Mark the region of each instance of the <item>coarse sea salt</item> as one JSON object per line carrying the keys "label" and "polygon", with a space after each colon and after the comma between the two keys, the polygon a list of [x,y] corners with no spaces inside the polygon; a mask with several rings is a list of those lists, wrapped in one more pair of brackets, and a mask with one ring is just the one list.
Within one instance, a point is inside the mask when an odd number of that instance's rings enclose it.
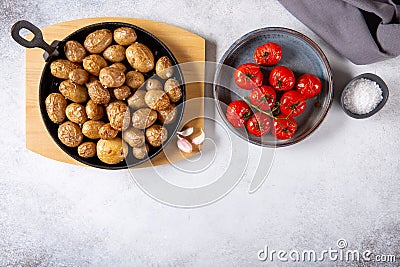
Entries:
{"label": "coarse sea salt", "polygon": [[345,89],[343,103],[346,109],[355,114],[363,115],[368,113],[375,109],[382,100],[383,99],[382,90],[376,82],[365,78],[361,78],[354,81]]}

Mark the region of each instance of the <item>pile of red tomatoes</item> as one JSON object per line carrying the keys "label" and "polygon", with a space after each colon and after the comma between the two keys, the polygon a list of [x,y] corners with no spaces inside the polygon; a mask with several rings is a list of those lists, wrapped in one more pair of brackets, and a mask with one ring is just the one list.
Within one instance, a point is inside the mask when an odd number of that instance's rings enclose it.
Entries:
{"label": "pile of red tomatoes", "polygon": [[[249,95],[241,100],[236,100],[230,103],[227,108],[226,115],[227,119],[233,127],[238,128],[246,127],[248,132],[258,137],[271,133],[278,139],[288,139],[292,138],[296,131],[298,126],[295,117],[303,113],[307,107],[306,100],[315,97],[321,92],[322,86],[320,79],[316,76],[312,74],[304,74],[296,78],[292,70],[285,66],[276,66],[270,71],[267,79],[263,79],[265,70],[260,66],[272,66],[278,64],[282,57],[282,49],[280,45],[272,42],[267,42],[257,48],[254,54],[254,59],[255,63],[246,63],[239,66],[234,73],[234,80],[237,86],[245,90],[250,91]],[[268,83],[264,83],[264,80],[268,80]]]}

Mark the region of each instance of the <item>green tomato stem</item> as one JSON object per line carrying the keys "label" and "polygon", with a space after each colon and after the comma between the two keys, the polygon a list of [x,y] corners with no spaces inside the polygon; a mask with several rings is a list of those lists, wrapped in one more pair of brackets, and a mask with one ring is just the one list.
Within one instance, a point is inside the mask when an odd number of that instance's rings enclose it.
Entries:
{"label": "green tomato stem", "polygon": [[270,117],[273,119],[278,120],[288,120],[289,118],[292,114],[294,110],[291,110],[291,111],[287,116],[283,118],[279,118],[273,115],[272,113],[278,108],[279,108],[280,103],[270,111],[266,111],[262,110],[257,106],[252,104],[246,97],[243,98],[243,102],[244,101],[251,107],[257,110],[257,111]]}
{"label": "green tomato stem", "polygon": [[272,112],[270,112],[262,110],[257,106],[252,104],[247,98],[243,98],[243,102],[244,101],[251,107],[255,109],[259,112],[263,114],[267,115],[272,118],[273,118],[274,120],[275,116],[273,116]]}

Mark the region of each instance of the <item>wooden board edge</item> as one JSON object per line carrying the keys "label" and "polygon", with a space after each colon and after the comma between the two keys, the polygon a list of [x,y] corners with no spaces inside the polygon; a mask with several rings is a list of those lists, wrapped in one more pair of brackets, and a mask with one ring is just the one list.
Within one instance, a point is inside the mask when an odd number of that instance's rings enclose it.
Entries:
{"label": "wooden board edge", "polygon": [[[75,25],[71,25],[71,33],[77,29],[94,23],[107,22],[107,21],[116,22],[123,22],[130,23],[135,25],[145,23],[149,23],[161,25],[167,27],[171,27],[179,29],[181,31],[183,31],[192,38],[196,39],[196,46],[201,47],[202,53],[202,61],[206,60],[205,59],[206,53],[206,40],[200,36],[174,25],[149,20],[145,20],[134,18],[102,17],[104,18],[99,18],[79,19],[55,24],[44,27],[43,31],[49,30],[55,26],[64,26],[70,23],[72,24],[77,23],[82,24],[78,27]],[[41,119],[42,126],[46,132],[47,138],[58,149],[60,153],[57,153],[57,156],[54,155],[50,157],[41,151],[31,144],[35,141],[33,140],[29,140],[28,136],[30,132],[28,118],[29,118],[28,109],[25,110],[26,124],[26,148],[31,151],[47,158],[66,163],[88,167],[88,166],[76,160],[69,156],[60,148],[57,145],[51,137],[47,132],[45,128],[46,128],[42,120]],[[25,57],[26,66],[28,66],[28,56],[30,53],[30,51],[26,49],[26,59]],[[135,167],[133,168],[138,168],[147,167],[145,162],[144,164]],[[204,83],[201,88],[203,88],[201,97],[204,97]],[[28,82],[28,74],[26,73],[25,81]],[[25,101],[27,106],[27,91],[25,97]],[[204,103],[203,101],[202,114],[204,114]],[[168,46],[167,41],[166,43],[161,37],[160,39]],[[39,89],[40,79],[37,84],[37,88]],[[137,25],[141,27],[146,30],[146,28],[141,25]],[[204,77],[205,70],[203,70],[202,77]],[[147,30],[153,33],[153,30]],[[204,120],[202,123],[204,129]],[[26,91],[28,88],[26,85]]]}

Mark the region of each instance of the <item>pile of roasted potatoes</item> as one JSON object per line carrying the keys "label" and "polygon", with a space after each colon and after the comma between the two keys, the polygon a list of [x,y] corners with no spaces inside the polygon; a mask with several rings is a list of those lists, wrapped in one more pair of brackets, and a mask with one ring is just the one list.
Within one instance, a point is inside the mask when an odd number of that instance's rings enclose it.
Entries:
{"label": "pile of roasted potatoes", "polygon": [[[130,149],[134,157],[141,160],[148,156],[149,146],[160,147],[168,139],[168,132],[164,125],[173,123],[177,116],[176,102],[182,99],[182,90],[177,79],[174,78],[174,69],[171,59],[166,56],[160,57],[156,63],[153,52],[144,44],[136,41],[137,37],[135,29],[127,27],[121,27],[112,31],[105,29],[96,30],[88,35],[83,43],[72,40],[66,42],[64,46],[65,58],[55,60],[49,65],[52,75],[62,80],[58,88],[58,92],[50,93],[46,98],[45,103],[48,116],[52,122],[59,124],[58,137],[64,145],[76,148],[79,156],[85,158],[97,157],[103,162],[109,164],[117,164],[126,158]],[[144,74],[152,72],[158,74],[146,80]]]}

